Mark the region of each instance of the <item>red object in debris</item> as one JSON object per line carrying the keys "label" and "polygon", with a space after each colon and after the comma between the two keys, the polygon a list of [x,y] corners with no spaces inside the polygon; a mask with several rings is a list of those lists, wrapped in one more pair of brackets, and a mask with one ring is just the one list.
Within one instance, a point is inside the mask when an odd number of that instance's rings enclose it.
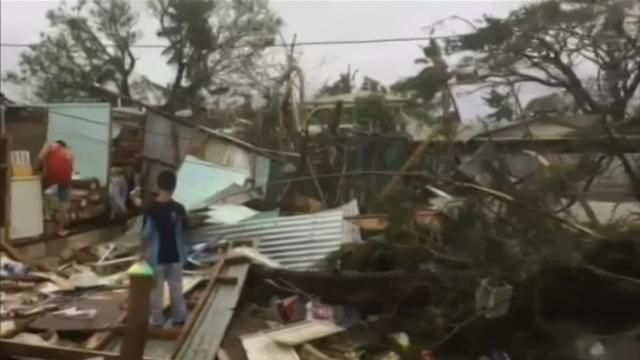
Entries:
{"label": "red object in debris", "polygon": [[423,350],[421,353],[421,360],[435,360],[435,354],[430,350]]}
{"label": "red object in debris", "polygon": [[335,321],[334,310],[331,306],[314,302],[312,302],[310,310],[311,314],[310,318],[320,320]]}
{"label": "red object in debris", "polygon": [[285,321],[291,321],[295,317],[296,311],[298,304],[298,296],[296,295],[281,300],[282,314],[284,318]]}

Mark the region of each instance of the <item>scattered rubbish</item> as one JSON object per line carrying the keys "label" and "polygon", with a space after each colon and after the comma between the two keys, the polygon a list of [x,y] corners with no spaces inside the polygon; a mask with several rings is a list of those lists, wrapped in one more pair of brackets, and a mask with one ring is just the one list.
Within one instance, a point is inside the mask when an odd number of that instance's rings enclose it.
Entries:
{"label": "scattered rubbish", "polygon": [[245,246],[234,247],[229,253],[228,257],[232,258],[237,256],[246,258],[251,260],[253,263],[273,268],[280,268],[283,266],[277,262],[262,254],[254,248]]}
{"label": "scattered rubbish", "polygon": [[336,321],[336,315],[333,307],[329,305],[323,304],[315,300],[313,300],[308,302],[306,306],[307,314],[307,320],[319,320]]}
{"label": "scattered rubbish", "polygon": [[609,360],[605,346],[596,338],[592,336],[587,336],[577,339],[575,345],[577,358],[580,360]]}
{"label": "scattered rubbish", "polygon": [[288,325],[284,327],[265,332],[265,334],[278,343],[291,346],[296,346],[309,341],[331,335],[346,330],[338,325],[337,327],[334,323],[327,321],[323,321],[313,320],[300,323]]}
{"label": "scattered rubbish", "polygon": [[420,360],[436,360],[436,358],[434,352],[430,350],[422,350],[420,354]]}
{"label": "scattered rubbish", "polygon": [[505,352],[496,351],[492,352],[490,356],[486,356],[484,355],[477,359],[479,360],[511,360],[509,356],[506,352]]}
{"label": "scattered rubbish", "polygon": [[207,215],[208,217],[206,222],[212,224],[235,224],[255,216],[258,212],[241,205],[227,204],[220,205],[212,205],[208,207]]}
{"label": "scattered rubbish", "polygon": [[251,335],[246,335],[241,337],[242,344],[245,350],[248,360],[301,360],[294,348],[284,345],[278,343],[268,336],[261,334],[253,334]]}
{"label": "scattered rubbish", "polygon": [[80,310],[76,307],[71,307],[63,310],[58,311],[49,313],[51,314],[49,315],[66,317],[78,319],[90,319],[94,318],[97,313],[97,309],[90,309]]}
{"label": "scattered rubbish", "polygon": [[14,320],[2,320],[0,323],[0,338],[4,338],[13,333],[17,328]]}
{"label": "scattered rubbish", "polygon": [[41,334],[38,334],[23,332],[12,338],[11,340],[29,344],[38,345],[52,346],[57,344],[59,340],[58,334],[53,331],[49,330]]}
{"label": "scattered rubbish", "polygon": [[14,261],[3,255],[0,255],[0,276],[19,275],[27,275],[30,271],[29,267],[17,261]]}
{"label": "scattered rubbish", "polygon": [[487,318],[495,318],[503,316],[507,314],[509,310],[511,298],[513,294],[513,287],[508,284],[488,278],[486,278],[481,280],[480,284],[476,291],[476,309],[483,312]]}
{"label": "scattered rubbish", "polygon": [[400,333],[394,333],[387,336],[392,340],[392,341],[403,349],[406,349],[411,345],[409,336],[407,333],[403,332],[398,332]]}
{"label": "scattered rubbish", "polygon": [[79,288],[86,288],[97,287],[102,285],[101,281],[97,274],[91,271],[85,271],[73,274],[69,277],[69,281],[74,287]]}
{"label": "scattered rubbish", "polygon": [[398,354],[392,351],[388,351],[380,354],[375,355],[371,358],[374,360],[399,360],[402,358]]}
{"label": "scattered rubbish", "polygon": [[39,316],[28,325],[29,329],[41,330],[52,329],[58,331],[97,331],[107,329],[113,326],[114,321],[115,321],[125,314],[125,310],[123,306],[126,300],[126,293],[110,292],[103,292],[86,297],[73,299],[70,303],[66,298],[57,298],[50,301],[68,306],[58,312],[50,313]]}

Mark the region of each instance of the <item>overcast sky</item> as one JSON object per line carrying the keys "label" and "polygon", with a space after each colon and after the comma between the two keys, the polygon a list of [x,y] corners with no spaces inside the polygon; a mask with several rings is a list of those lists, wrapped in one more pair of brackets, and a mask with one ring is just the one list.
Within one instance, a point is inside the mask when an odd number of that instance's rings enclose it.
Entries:
{"label": "overcast sky", "polygon": [[[427,1],[331,1],[279,0],[270,2],[273,8],[285,22],[284,34],[288,40],[296,33],[298,41],[339,40],[427,36],[424,27],[438,20],[454,15],[473,20],[487,14],[503,17],[525,1]],[[388,85],[399,78],[415,74],[418,69],[412,60],[420,56],[419,42],[356,45],[309,46],[303,48],[302,63],[308,82],[308,89],[316,89],[328,79],[332,79],[349,66]],[[60,2],[55,0],[1,0],[1,43],[29,43],[37,41],[40,32],[47,30],[46,11],[56,6]],[[139,60],[136,72],[164,85],[173,72],[166,67],[158,49],[136,49],[135,54]],[[134,9],[141,11],[139,27],[145,36],[139,43],[160,43],[155,34],[157,23],[146,10],[144,1],[134,1]],[[1,72],[17,68],[19,53],[25,49],[2,47],[1,58]],[[466,32],[469,28],[464,23],[454,21],[445,29],[439,29],[439,33]],[[2,84],[3,91],[9,95],[16,92]]]}

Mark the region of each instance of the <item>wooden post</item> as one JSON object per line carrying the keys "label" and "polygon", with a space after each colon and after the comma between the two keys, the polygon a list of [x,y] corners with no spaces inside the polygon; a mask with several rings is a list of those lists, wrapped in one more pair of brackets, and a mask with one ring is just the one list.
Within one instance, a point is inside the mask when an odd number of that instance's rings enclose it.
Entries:
{"label": "wooden post", "polygon": [[2,108],[2,132],[0,135],[0,233],[0,241],[2,244],[2,250],[7,252],[14,260],[20,261],[17,253],[10,253],[8,250],[10,246],[9,244],[10,224],[10,209],[11,187],[11,145],[10,138],[4,134],[4,108]]}
{"label": "wooden post", "polygon": [[148,332],[150,307],[150,294],[153,282],[153,272],[149,265],[145,262],[140,262],[133,265],[128,271],[130,283],[129,288],[128,303],[123,343],[120,354],[121,360],[141,360],[144,356],[145,344]]}

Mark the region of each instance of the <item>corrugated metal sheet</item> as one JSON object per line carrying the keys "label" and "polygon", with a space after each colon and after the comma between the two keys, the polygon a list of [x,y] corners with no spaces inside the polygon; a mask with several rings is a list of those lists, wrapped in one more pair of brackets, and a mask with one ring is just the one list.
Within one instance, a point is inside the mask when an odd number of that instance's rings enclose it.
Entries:
{"label": "corrugated metal sheet", "polygon": [[222,167],[208,162],[203,161],[189,155],[184,161],[177,175],[177,188],[175,194],[175,198],[182,203],[189,210],[207,206],[207,200],[211,198],[219,192],[233,184],[242,185],[249,176],[249,173],[241,170]]}
{"label": "corrugated metal sheet", "polygon": [[[361,235],[359,226],[347,220],[343,225],[343,239],[348,239],[352,242],[361,242]],[[359,208],[357,200],[354,199],[348,203],[341,206],[339,209],[343,211],[344,218],[359,215]]]}
{"label": "corrugated metal sheet", "polygon": [[258,249],[261,253],[278,262],[288,269],[299,270],[309,269],[322,260],[330,253],[339,249],[342,244],[360,241],[359,230],[355,231],[344,219],[346,213],[357,214],[357,203],[353,204],[349,203],[345,209],[331,210],[314,214],[251,220],[232,225],[211,226],[197,229],[192,238],[202,242],[206,241],[215,243],[223,239],[232,240],[239,240],[250,239],[258,241]]}

